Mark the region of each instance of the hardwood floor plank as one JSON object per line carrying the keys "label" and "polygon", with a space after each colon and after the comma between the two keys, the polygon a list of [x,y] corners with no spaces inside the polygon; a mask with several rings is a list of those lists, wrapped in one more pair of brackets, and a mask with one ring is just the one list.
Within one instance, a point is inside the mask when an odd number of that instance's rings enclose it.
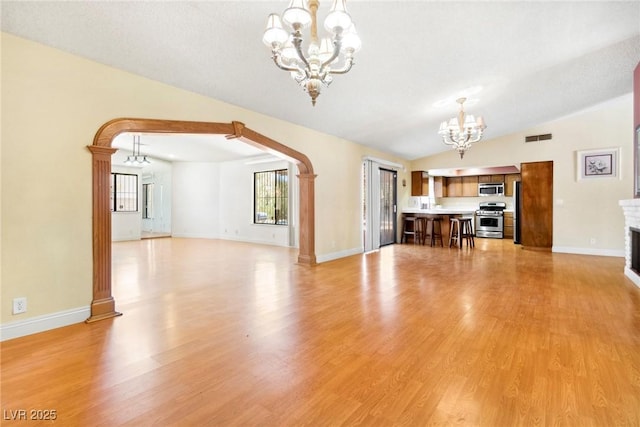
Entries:
{"label": "hardwood floor plank", "polygon": [[[325,425],[470,425],[474,426],[551,425],[640,425],[640,290],[623,275],[623,259],[522,250],[510,241],[477,238],[475,250],[403,245],[392,245],[370,254],[353,256],[310,267],[296,264],[295,250],[219,240],[166,238],[113,244],[113,293],[122,317],[89,324],[74,325],[1,343],[2,407],[5,411],[48,408],[57,410],[55,424],[67,426],[186,426],[253,425],[262,426]],[[43,425],[38,421],[2,420],[4,425]]]}

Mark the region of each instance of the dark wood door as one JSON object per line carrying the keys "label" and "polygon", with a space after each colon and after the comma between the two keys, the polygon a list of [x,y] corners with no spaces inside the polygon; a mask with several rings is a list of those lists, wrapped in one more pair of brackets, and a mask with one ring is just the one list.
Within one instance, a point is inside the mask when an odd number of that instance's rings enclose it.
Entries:
{"label": "dark wood door", "polygon": [[535,248],[552,248],[553,198],[553,161],[548,161],[541,162],[521,163],[521,178],[522,208],[520,224],[521,230],[521,242],[523,246]]}

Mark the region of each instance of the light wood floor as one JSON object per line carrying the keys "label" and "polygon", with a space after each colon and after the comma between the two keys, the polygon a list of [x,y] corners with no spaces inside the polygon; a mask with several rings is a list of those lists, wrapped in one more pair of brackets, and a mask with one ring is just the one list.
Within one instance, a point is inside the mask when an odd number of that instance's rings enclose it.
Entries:
{"label": "light wood floor", "polygon": [[[505,240],[478,239],[475,250],[393,245],[375,253],[338,260],[310,268],[294,264],[295,250],[225,241],[170,238],[114,243],[114,296],[123,317],[91,324],[80,324],[2,343],[2,407],[5,419],[11,409],[56,409],[58,426],[200,426],[467,425],[471,426],[558,425],[581,426],[640,425],[640,290],[623,276],[623,259],[525,251]],[[3,425],[29,425],[23,421],[4,421]]]}
{"label": "light wood floor", "polygon": [[141,239],[145,239],[162,238],[171,237],[171,233],[166,232],[162,232],[144,231],[145,230],[141,231]]}

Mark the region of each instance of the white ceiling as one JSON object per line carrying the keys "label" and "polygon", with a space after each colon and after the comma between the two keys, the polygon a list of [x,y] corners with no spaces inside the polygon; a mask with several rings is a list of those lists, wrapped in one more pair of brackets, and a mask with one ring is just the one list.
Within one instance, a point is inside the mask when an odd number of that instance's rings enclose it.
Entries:
{"label": "white ceiling", "polygon": [[[249,158],[261,158],[274,157],[248,144],[235,140],[227,140],[224,135],[178,134],[136,133],[140,138],[139,154],[172,162],[179,161],[223,162]],[[126,133],[117,134],[111,145],[119,150],[113,162],[124,161],[128,155],[132,154],[134,133]]]}
{"label": "white ceiling", "polygon": [[[640,1],[519,2],[493,1],[351,1],[347,3],[363,43],[352,72],[338,77],[319,97],[316,107],[288,74],[276,68],[261,40],[268,13],[284,11],[289,1],[112,2],[104,1],[2,2],[1,30],[30,39],[127,71],[385,151],[410,160],[446,150],[436,133],[441,121],[457,114],[455,99],[462,90],[480,85],[483,89],[473,96],[479,100],[466,108],[469,113],[483,115],[487,124],[486,138],[494,138],[548,121],[631,92],[633,70],[640,59]],[[318,18],[323,20],[330,2],[322,1]],[[449,97],[450,101],[437,108],[433,104]]]}

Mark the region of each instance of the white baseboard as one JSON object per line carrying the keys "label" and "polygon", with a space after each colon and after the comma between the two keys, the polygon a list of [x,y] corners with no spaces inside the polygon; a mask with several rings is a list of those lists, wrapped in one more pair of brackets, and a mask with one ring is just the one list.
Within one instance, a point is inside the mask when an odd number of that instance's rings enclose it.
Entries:
{"label": "white baseboard", "polygon": [[172,232],[171,236],[173,237],[180,238],[192,238],[197,239],[195,238],[204,239],[219,239],[219,236],[216,234],[193,233],[180,233]]}
{"label": "white baseboard", "polygon": [[624,270],[625,274],[625,276],[631,280],[637,287],[640,287],[640,276],[628,267],[625,266]]}
{"label": "white baseboard", "polygon": [[563,253],[579,254],[586,255],[607,256],[618,257],[625,257],[624,249],[617,250],[611,249],[582,248],[570,247],[566,247],[552,246],[552,252]]}
{"label": "white baseboard", "polygon": [[141,240],[141,236],[113,236],[112,238],[112,242],[135,241]]}
{"label": "white baseboard", "polygon": [[286,242],[282,242],[270,240],[265,240],[255,239],[240,237],[236,238],[228,236],[223,236],[218,239],[225,240],[257,244],[274,246],[283,247],[292,247]]}
{"label": "white baseboard", "polygon": [[360,248],[354,248],[341,251],[320,255],[317,256],[317,262],[319,263],[326,262],[345,257],[363,253],[363,248],[359,247]]}
{"label": "white baseboard", "polygon": [[3,341],[37,333],[73,324],[84,322],[91,315],[89,306],[63,311],[40,316],[33,317],[0,325],[0,341]]}

